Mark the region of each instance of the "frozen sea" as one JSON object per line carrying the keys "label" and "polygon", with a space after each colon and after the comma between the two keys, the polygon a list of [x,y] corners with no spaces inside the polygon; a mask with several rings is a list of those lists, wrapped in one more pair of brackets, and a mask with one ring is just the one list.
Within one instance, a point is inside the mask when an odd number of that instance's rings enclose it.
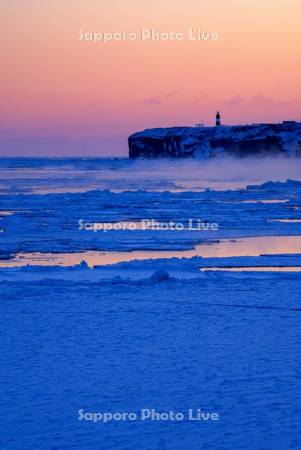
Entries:
{"label": "frozen sea", "polygon": [[[6,450],[57,450],[61,449],[104,450],[245,450],[301,449],[300,415],[301,411],[301,161],[287,159],[261,160],[167,161],[85,158],[1,158],[0,163],[0,211],[1,399],[2,409],[0,447]],[[153,221],[170,227],[144,227],[142,221]],[[203,229],[191,229],[189,220],[205,224]],[[119,413],[131,413],[135,419],[117,420]],[[141,410],[149,411],[149,417],[142,421]],[[104,423],[104,413],[116,416]],[[198,410],[204,413],[196,420]],[[180,225],[175,230],[171,223]]]}

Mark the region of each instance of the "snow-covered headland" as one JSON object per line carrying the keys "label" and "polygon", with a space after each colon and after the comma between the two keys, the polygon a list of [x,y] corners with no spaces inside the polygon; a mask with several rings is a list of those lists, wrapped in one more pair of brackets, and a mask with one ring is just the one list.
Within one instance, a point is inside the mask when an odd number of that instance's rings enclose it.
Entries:
{"label": "snow-covered headland", "polygon": [[263,124],[229,126],[207,127],[185,127],[163,128],[150,129],[135,133],[128,137],[130,158],[147,157],[145,158],[168,157],[176,158],[187,157],[191,157],[203,159],[207,159],[221,155],[226,155],[238,157],[255,156],[270,156],[279,155],[295,157],[301,155],[301,122],[286,121],[276,124]]}

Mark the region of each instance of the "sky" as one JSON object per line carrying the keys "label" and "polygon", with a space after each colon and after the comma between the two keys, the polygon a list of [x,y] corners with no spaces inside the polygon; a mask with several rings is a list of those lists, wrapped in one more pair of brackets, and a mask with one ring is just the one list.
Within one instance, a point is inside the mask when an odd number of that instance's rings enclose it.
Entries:
{"label": "sky", "polygon": [[[193,126],[197,123],[214,124],[216,111],[220,110],[223,124],[234,124],[301,120],[301,0],[80,0],[2,0],[0,7],[0,55],[1,59],[0,80],[0,156],[128,156],[127,139],[129,134],[146,128],[172,126]],[[136,40],[112,40],[108,42],[80,39],[82,33],[136,33]],[[183,34],[183,40],[141,40],[141,29],[152,29],[158,33],[178,32]],[[218,38],[205,41],[193,41],[188,39],[189,28],[198,28],[206,33],[216,33]]]}

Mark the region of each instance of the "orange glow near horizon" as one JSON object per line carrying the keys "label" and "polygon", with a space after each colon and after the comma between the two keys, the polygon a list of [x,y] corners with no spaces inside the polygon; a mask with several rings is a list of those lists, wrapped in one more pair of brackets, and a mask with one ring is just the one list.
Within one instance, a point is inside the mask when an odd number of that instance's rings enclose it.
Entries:
{"label": "orange glow near horizon", "polygon": [[[48,1],[42,0],[11,0],[0,6],[2,35],[1,42],[2,67],[0,77],[1,110],[0,115],[0,154],[69,155],[73,154],[110,155],[127,155],[127,135],[140,129],[157,126],[192,125],[201,121],[212,126],[216,110],[221,110],[223,123],[250,123],[264,121],[301,120],[301,90],[300,86],[301,62],[300,0],[188,0],[184,1],[174,0],[143,2],[136,0],[59,0]],[[143,28],[151,28],[163,32],[174,31],[185,33],[184,41],[129,41],[96,43],[79,40],[79,29],[94,32],[138,32]],[[192,27],[219,34],[219,41],[193,42],[186,39],[187,30]]]}

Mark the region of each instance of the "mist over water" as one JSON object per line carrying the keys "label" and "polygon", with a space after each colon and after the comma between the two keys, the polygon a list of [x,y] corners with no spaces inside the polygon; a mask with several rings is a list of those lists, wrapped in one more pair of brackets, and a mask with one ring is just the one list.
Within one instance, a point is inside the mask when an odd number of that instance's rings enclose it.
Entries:
{"label": "mist over water", "polygon": [[80,192],[98,189],[109,189],[114,191],[135,190],[170,191],[176,192],[191,190],[200,191],[206,189],[222,190],[229,189],[241,189],[249,185],[260,184],[269,181],[284,181],[288,179],[301,180],[301,159],[279,158],[254,158],[238,159],[226,157],[221,157],[209,160],[183,159],[146,159],[132,160],[124,158],[109,159],[99,158],[22,158],[1,160],[0,169],[0,192],[4,192],[1,188],[4,184],[6,189],[13,189],[23,193]]}
{"label": "mist over water", "polygon": [[176,180],[218,181],[248,181],[261,182],[270,181],[284,181],[288,179],[292,179],[301,180],[301,159],[278,158],[246,159],[240,159],[224,157],[207,160],[182,159],[174,160],[136,160],[129,168],[137,173],[142,172],[147,172],[149,178],[152,176],[156,178],[160,176]]}

